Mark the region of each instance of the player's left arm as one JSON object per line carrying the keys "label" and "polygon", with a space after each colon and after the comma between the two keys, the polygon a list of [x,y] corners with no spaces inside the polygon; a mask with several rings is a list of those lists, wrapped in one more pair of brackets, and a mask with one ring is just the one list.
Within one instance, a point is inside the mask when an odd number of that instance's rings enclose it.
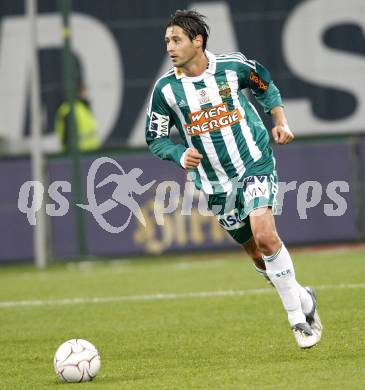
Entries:
{"label": "player's left arm", "polygon": [[285,144],[289,143],[294,139],[294,135],[289,128],[287,120],[284,112],[283,105],[280,93],[278,89],[271,78],[270,72],[265,67],[255,60],[246,60],[244,62],[243,77],[243,87],[248,86],[257,100],[262,106],[266,114],[271,114],[274,125],[272,129],[272,135],[276,143],[281,144]]}
{"label": "player's left arm", "polygon": [[282,106],[277,106],[272,108],[270,112],[273,120],[274,126],[272,129],[272,134],[274,141],[278,144],[287,144],[293,141],[294,136],[288,125],[287,119],[284,110]]}

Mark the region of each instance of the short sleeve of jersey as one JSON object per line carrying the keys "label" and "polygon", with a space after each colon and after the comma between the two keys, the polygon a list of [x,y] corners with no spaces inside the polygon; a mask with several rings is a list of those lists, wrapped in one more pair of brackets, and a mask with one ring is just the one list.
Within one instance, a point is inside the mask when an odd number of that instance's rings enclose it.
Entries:
{"label": "short sleeve of jersey", "polygon": [[156,139],[169,136],[170,129],[173,125],[173,119],[171,115],[170,109],[161,91],[159,84],[156,84],[152,94],[149,107],[147,112],[146,129],[146,139],[147,143],[149,143]]}

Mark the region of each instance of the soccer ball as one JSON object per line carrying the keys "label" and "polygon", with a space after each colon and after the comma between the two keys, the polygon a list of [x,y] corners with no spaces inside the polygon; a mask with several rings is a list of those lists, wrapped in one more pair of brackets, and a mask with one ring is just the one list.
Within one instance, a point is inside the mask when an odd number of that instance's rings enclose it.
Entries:
{"label": "soccer ball", "polygon": [[87,341],[82,339],[72,339],[63,343],[57,350],[54,357],[54,368],[57,375],[62,381],[69,382],[84,382],[93,380],[98,373],[100,368],[100,357],[98,352],[94,345]]}

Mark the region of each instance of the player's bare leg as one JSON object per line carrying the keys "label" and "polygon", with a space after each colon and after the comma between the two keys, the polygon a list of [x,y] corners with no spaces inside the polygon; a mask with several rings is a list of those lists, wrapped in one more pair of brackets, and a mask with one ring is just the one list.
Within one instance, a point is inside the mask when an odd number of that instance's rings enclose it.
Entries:
{"label": "player's bare leg", "polygon": [[259,250],[257,246],[253,236],[252,236],[249,241],[248,241],[242,245],[247,253],[250,257],[252,260],[254,264],[255,270],[260,274],[272,285],[272,283],[269,278],[266,272],[266,267],[265,262],[264,262],[262,253]]}
{"label": "player's bare leg", "polygon": [[288,319],[291,326],[298,345],[302,348],[308,348],[318,343],[322,329],[314,331],[308,323],[305,313],[309,313],[315,309],[315,302],[309,292],[297,283],[293,264],[290,255],[284,245],[281,241],[276,230],[274,217],[270,208],[261,208],[250,212],[250,222],[253,235],[258,251],[256,251],[252,243],[247,246],[255,263],[257,262],[258,266],[262,265],[258,259],[260,253],[265,263],[266,272],[271,281],[274,285],[288,314]]}

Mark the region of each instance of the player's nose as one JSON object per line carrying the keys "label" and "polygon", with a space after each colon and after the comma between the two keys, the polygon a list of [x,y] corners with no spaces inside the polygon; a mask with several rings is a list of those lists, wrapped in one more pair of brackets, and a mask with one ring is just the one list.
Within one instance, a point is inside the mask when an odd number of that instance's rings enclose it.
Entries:
{"label": "player's nose", "polygon": [[167,52],[169,53],[169,54],[173,52],[174,48],[174,46],[172,42],[168,42],[166,45]]}

